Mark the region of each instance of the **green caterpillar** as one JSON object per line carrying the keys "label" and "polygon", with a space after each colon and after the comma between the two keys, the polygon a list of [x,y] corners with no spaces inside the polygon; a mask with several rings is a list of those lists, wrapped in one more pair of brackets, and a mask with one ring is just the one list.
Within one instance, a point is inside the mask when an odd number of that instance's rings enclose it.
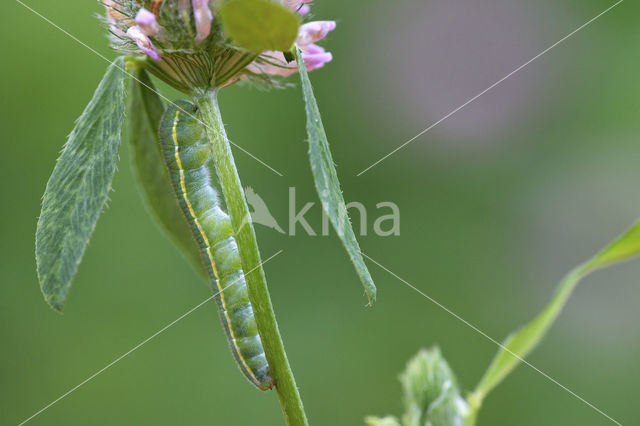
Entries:
{"label": "green caterpillar", "polygon": [[211,283],[217,294],[216,299],[220,316],[234,356],[243,374],[259,389],[266,390],[274,386],[255,319],[230,219],[219,199],[218,193],[212,183],[212,151],[207,137],[197,117],[197,107],[188,101],[179,101],[168,107],[160,123],[159,136],[164,159],[169,171],[173,188],[183,212],[201,249],[203,259]]}

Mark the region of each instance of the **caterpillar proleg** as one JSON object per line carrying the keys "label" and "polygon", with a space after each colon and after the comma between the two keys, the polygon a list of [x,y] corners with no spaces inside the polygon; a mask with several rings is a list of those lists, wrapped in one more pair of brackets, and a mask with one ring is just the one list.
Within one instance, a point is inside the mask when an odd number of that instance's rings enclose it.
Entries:
{"label": "caterpillar proleg", "polygon": [[212,151],[209,142],[200,122],[196,119],[197,107],[188,101],[179,101],[168,107],[160,123],[159,136],[164,159],[170,174],[172,185],[182,210],[200,247],[204,264],[214,291],[217,295],[218,310],[233,354],[242,372],[254,385],[263,390],[273,387],[273,383],[250,301],[230,218],[224,210],[211,176]]}

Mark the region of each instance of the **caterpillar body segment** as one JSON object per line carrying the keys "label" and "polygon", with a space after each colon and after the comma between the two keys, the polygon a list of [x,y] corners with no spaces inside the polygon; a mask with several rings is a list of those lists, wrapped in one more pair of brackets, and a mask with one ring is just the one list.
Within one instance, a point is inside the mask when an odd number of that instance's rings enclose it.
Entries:
{"label": "caterpillar body segment", "polygon": [[200,247],[203,261],[216,296],[220,316],[233,354],[242,372],[254,385],[263,390],[270,389],[274,384],[269,369],[248,294],[248,290],[229,215],[225,211],[213,182],[212,169],[212,151],[205,132],[197,117],[197,107],[188,101],[179,101],[168,107],[160,123],[159,135],[164,159],[170,174],[172,185],[182,210]]}

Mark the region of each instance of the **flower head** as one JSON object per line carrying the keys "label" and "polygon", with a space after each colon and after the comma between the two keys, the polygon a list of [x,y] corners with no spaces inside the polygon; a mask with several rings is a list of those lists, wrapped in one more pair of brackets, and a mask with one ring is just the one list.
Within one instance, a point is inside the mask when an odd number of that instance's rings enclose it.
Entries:
{"label": "flower head", "polygon": [[[213,7],[219,1],[207,0],[103,0],[106,10],[106,22],[110,29],[112,45],[116,50],[131,56],[145,55],[148,59],[140,63],[151,72],[171,85],[187,93],[199,88],[223,87],[240,80],[269,82],[273,76],[285,77],[298,71],[295,62],[288,62],[283,52],[270,51],[258,52],[247,51],[235,45],[224,32],[222,25]],[[318,68],[332,60],[332,55],[316,44],[335,28],[335,21],[317,21],[304,23],[299,27],[296,44],[301,50],[308,72]],[[308,13],[310,0],[284,0],[284,5],[301,16]]]}

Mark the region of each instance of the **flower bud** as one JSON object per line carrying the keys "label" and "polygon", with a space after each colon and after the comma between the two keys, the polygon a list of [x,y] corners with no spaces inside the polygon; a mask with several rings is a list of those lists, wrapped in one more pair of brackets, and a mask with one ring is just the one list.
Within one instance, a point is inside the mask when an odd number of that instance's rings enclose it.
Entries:
{"label": "flower bud", "polygon": [[195,21],[197,34],[196,39],[197,41],[201,41],[205,39],[209,36],[211,29],[211,25],[213,18],[213,14],[209,7],[209,0],[192,0],[193,10]]}
{"label": "flower bud", "polygon": [[422,350],[413,358],[409,361],[405,370],[400,377],[403,387],[406,412],[403,418],[405,424],[433,424],[462,425],[469,412],[468,404],[460,396],[455,377],[447,362],[441,355],[440,351],[437,347],[429,350]]}
{"label": "flower bud", "polygon": [[153,59],[157,61],[161,61],[161,58],[153,44],[147,35],[143,32],[141,28],[137,26],[133,26],[127,30],[126,35],[133,40],[140,49],[146,54]]}
{"label": "flower bud", "polygon": [[138,27],[140,27],[144,34],[148,36],[154,36],[158,34],[160,27],[157,22],[156,17],[153,13],[148,10],[142,7],[138,12],[135,18],[135,21]]}

